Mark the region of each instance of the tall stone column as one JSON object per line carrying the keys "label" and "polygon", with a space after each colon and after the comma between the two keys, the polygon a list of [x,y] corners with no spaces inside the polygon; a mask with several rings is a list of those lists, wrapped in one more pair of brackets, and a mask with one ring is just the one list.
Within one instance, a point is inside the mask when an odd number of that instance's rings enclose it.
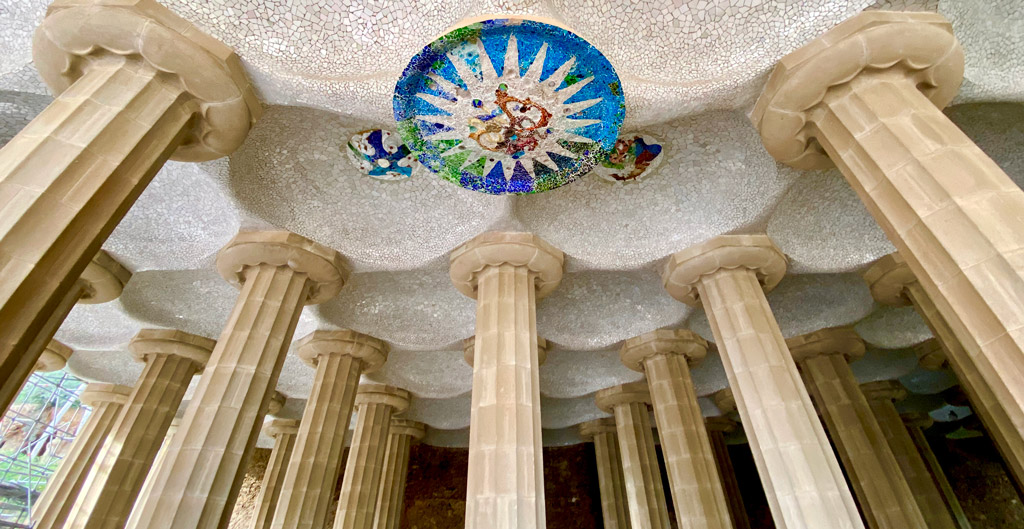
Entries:
{"label": "tall stone column", "polygon": [[466,529],[542,529],[546,527],[543,476],[538,351],[536,325],[536,300],[550,293],[561,281],[564,255],[534,234],[489,232],[478,236],[452,252],[450,260],[450,276],[457,290],[477,301],[475,347],[469,451],[466,520]]}
{"label": "tall stone column", "polygon": [[751,115],[769,152],[779,160],[799,168],[818,169],[837,165],[893,244],[963,349],[962,358],[949,358],[975,380],[964,382],[988,394],[977,394],[995,418],[997,436],[1017,436],[1014,441],[1000,441],[1020,483],[1020,432],[1024,431],[1024,386],[1018,377],[1024,370],[1024,264],[1019,257],[1024,247],[1024,192],[940,110],[955,96],[963,78],[964,55],[948,21],[938,14],[873,11],[858,15],[781,60]]}
{"label": "tall stone column", "polygon": [[123,407],[132,391],[131,387],[102,383],[90,383],[80,396],[81,402],[93,409],[77,434],[68,452],[55,472],[50,478],[42,494],[33,506],[31,518],[36,527],[63,527],[75,501],[83,489],[86,478],[111,431]]}
{"label": "tall stone column", "polygon": [[734,529],[751,529],[750,521],[742,497],[738,482],[725,439],[725,434],[736,430],[738,426],[735,421],[724,415],[706,418],[706,427],[720,476],[733,523]]}
{"label": "tall stone column", "polygon": [[803,375],[810,392],[816,402],[842,460],[869,526],[874,529],[926,529],[926,524],[916,500],[848,363],[861,357],[865,351],[864,343],[851,328],[829,328],[788,339],[787,344]]}
{"label": "tall stone column", "polygon": [[137,500],[132,508],[131,514],[125,527],[128,529],[135,529],[138,525],[138,516],[143,504],[150,496],[153,486],[154,477],[158,472],[160,467],[166,461],[167,453],[172,438],[177,431],[181,421],[180,417],[176,416],[171,422],[166,432],[163,440],[140,491],[137,496]]}
{"label": "tall stone column", "polygon": [[649,387],[677,519],[680,529],[727,529],[733,526],[721,481],[688,365],[699,363],[707,354],[707,342],[693,331],[660,329],[627,340],[621,350],[620,357],[625,367],[645,373]]}
{"label": "tall stone column", "polygon": [[728,235],[721,236],[672,255],[663,273],[664,286],[674,298],[694,306],[702,305],[708,317],[776,525],[780,529],[813,528],[862,528],[863,524],[845,479],[763,292],[775,287],[785,274],[786,258],[766,236]]}
{"label": "tall stone column", "polygon": [[404,419],[392,418],[389,430],[381,480],[373,527],[375,529],[398,529],[403,509],[405,489],[409,462],[410,448],[413,442],[420,440],[425,436],[425,426],[421,423]]}
{"label": "tall stone column", "polygon": [[294,450],[289,462],[281,485],[280,496],[270,527],[277,529],[323,529],[328,515],[333,494],[341,471],[342,455],[361,374],[374,371],[385,363],[389,347],[381,340],[350,330],[335,331],[315,331],[298,342],[297,352],[299,357],[316,369],[312,390],[306,404]]}
{"label": "tall stone column", "polygon": [[240,232],[218,255],[217,266],[222,276],[234,283],[241,283],[241,291],[168,452],[167,463],[158,470],[151,495],[142,507],[139,517],[139,528],[160,527],[166,529],[218,529],[227,523],[279,375],[303,306],[323,302],[337,294],[348,276],[347,268],[337,252],[297,235],[282,231]]}
{"label": "tall stone column", "polygon": [[944,499],[914,443],[895,405],[893,400],[905,398],[907,391],[898,382],[885,380],[863,384],[861,388],[913,494],[929,529],[957,529]]}
{"label": "tall stone column", "polygon": [[626,487],[622,467],[622,461],[614,418],[602,418],[579,424],[579,434],[584,440],[593,439],[598,475],[604,529],[630,529],[628,501],[626,497]]}
{"label": "tall stone column", "polygon": [[[215,344],[213,340],[175,330],[144,329],[137,334],[129,346],[136,359],[146,364],[113,430],[110,438],[97,457],[97,462],[83,486],[84,492],[78,498],[70,514],[66,528],[71,529],[122,529],[126,524],[135,501],[193,376],[203,369]],[[62,529],[38,525],[38,529]]]}
{"label": "tall stone column", "polygon": [[[214,159],[231,153],[242,142],[261,109],[241,64],[229,48],[207,36],[153,0],[111,2],[103,0],[63,0],[52,5],[34,36],[33,61],[44,81],[58,97],[0,150],[0,296],[0,409],[6,409],[23,379],[27,377],[44,345],[55,314],[70,308],[74,285],[116,225],[169,157],[197,161]],[[32,344],[38,337],[42,342],[35,350]]]}
{"label": "tall stone column", "polygon": [[[900,306],[912,304],[929,327],[945,354],[945,358],[959,380],[972,405],[972,409],[978,414],[1006,462],[1011,474],[1020,487],[1024,487],[1024,431],[1017,417],[1024,411],[1014,405],[1013,401],[1001,398],[981,373],[979,366],[981,359],[969,354],[900,254],[894,253],[877,260],[865,273],[864,277],[876,301],[887,305]],[[917,350],[923,367],[935,366],[941,357],[930,345],[923,345]]]}
{"label": "tall stone column", "polygon": [[333,529],[372,529],[384,466],[384,462],[392,416],[408,409],[410,394],[406,390],[381,384],[365,384],[359,387],[355,402],[357,409],[357,421],[346,465]]}
{"label": "tall stone column", "polygon": [[264,428],[264,432],[274,439],[274,445],[269,458],[256,504],[256,513],[250,526],[251,529],[269,529],[275,513],[282,491],[284,477],[296,443],[296,437],[299,431],[300,420],[273,419]]}
{"label": "tall stone column", "polygon": [[647,383],[642,381],[599,390],[595,397],[597,406],[603,411],[613,414],[618,438],[629,509],[629,517],[632,529],[667,529],[671,527],[667,506],[650,420],[651,395]]}
{"label": "tall stone column", "polygon": [[958,529],[971,529],[971,525],[958,500],[948,480],[942,467],[935,456],[923,431],[931,426],[934,421],[926,412],[911,412],[900,415],[917,450],[926,464],[935,483],[938,487],[945,501],[946,505],[956,521]]}

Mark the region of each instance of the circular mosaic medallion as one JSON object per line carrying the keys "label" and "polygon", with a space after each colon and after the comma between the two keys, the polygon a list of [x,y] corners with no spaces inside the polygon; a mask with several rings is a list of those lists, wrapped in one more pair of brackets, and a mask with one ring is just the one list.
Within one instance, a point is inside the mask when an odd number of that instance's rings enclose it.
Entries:
{"label": "circular mosaic medallion", "polygon": [[651,172],[662,160],[662,146],[660,142],[648,136],[638,135],[626,135],[617,140],[614,147],[600,163],[595,166],[594,172],[603,179],[613,182],[635,182]]}
{"label": "circular mosaic medallion", "polygon": [[618,76],[605,57],[583,39],[564,29],[537,21],[497,18],[458,28],[433,42],[413,58],[396,85],[393,103],[400,136],[418,156],[421,163],[444,178],[468,189],[494,194],[539,192],[562,186],[588,173],[612,151],[625,113],[623,92]]}
{"label": "circular mosaic medallion", "polygon": [[352,136],[343,148],[347,153],[350,160],[366,175],[376,179],[388,181],[401,180],[413,176],[419,166],[415,156],[396,134],[378,129],[359,132]]}

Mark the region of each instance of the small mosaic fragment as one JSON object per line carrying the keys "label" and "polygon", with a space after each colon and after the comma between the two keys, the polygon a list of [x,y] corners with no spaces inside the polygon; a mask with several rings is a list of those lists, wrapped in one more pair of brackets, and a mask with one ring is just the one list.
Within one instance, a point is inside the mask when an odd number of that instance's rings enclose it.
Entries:
{"label": "small mosaic fragment", "polygon": [[606,180],[612,182],[628,182],[637,181],[652,171],[661,161],[662,146],[659,141],[641,135],[623,136],[617,140],[613,149],[603,161],[595,167],[594,173]]}
{"label": "small mosaic fragment", "polygon": [[360,131],[352,136],[343,149],[347,154],[352,163],[364,174],[376,179],[388,181],[401,180],[413,176],[417,171],[420,165],[414,155],[395,133],[378,129]]}

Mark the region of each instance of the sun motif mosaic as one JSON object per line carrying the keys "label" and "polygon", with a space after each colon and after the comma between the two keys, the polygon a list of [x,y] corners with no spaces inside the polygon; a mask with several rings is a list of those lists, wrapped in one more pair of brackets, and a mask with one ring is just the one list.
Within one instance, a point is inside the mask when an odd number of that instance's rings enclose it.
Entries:
{"label": "sun motif mosaic", "polygon": [[662,146],[659,141],[647,136],[639,135],[630,135],[619,138],[605,159],[595,166],[594,172],[603,179],[613,182],[633,182],[638,181],[644,176],[648,174],[661,162]]}
{"label": "sun motif mosaic", "polygon": [[421,163],[442,177],[465,188],[492,194],[535,193],[565,185],[588,173],[612,151],[625,113],[623,90],[619,78],[609,62],[597,49],[567,30],[541,22],[515,19],[495,19],[472,24],[455,30],[434,41],[413,58],[397,83],[393,100],[394,113],[402,140],[417,154]]}
{"label": "sun motif mosaic", "polygon": [[376,179],[388,181],[407,179],[415,174],[420,165],[414,155],[395,133],[378,129],[373,129],[359,132],[352,136],[343,148],[352,162],[366,175]]}

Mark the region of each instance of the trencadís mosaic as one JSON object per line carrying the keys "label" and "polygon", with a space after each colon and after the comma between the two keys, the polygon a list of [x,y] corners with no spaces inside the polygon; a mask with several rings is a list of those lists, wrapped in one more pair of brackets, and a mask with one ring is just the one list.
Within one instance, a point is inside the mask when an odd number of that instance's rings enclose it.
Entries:
{"label": "trencad\u00eds mosaic", "polygon": [[640,135],[627,135],[617,140],[613,149],[609,152],[607,157],[594,167],[594,172],[602,178],[614,182],[635,182],[651,172],[661,162],[662,146],[659,141],[649,137]]}
{"label": "trencad\u00eds mosaic", "polygon": [[401,180],[412,176],[420,165],[409,149],[395,133],[379,129],[360,131],[352,136],[342,149],[346,152],[351,162],[364,174],[373,178],[386,181]]}

